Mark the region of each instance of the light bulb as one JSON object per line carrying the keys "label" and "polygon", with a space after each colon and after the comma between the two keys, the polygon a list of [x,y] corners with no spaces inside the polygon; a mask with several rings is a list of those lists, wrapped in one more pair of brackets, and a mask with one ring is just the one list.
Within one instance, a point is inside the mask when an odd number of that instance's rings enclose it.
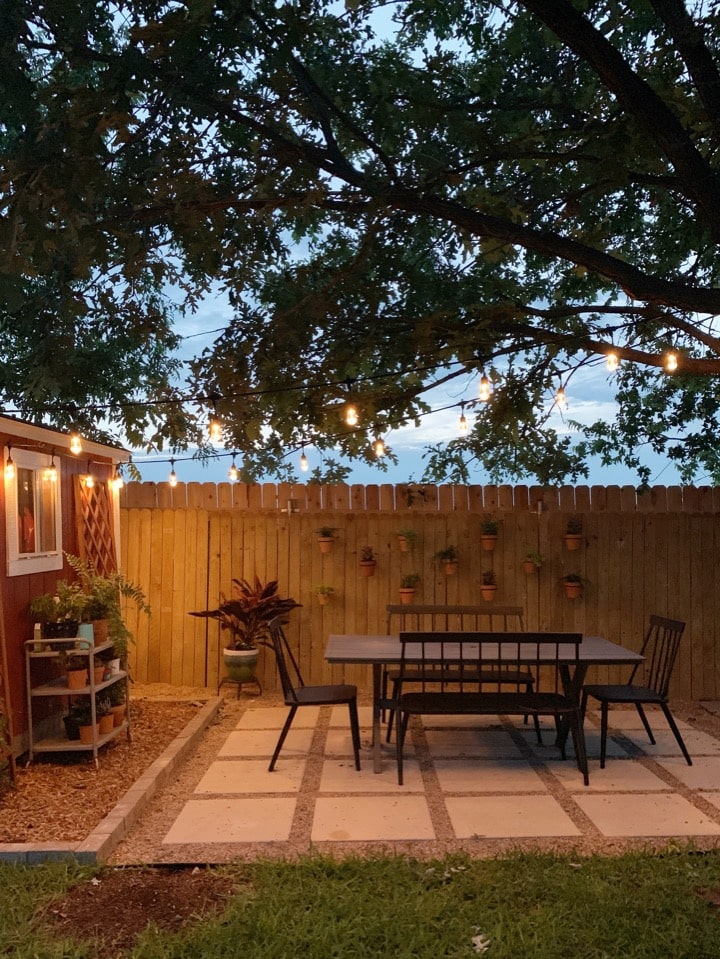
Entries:
{"label": "light bulb", "polygon": [[468,425],[466,417],[464,411],[464,403],[461,406],[461,413],[459,423],[459,433],[463,434],[467,433],[468,429]]}
{"label": "light bulb", "polygon": [[168,478],[168,483],[171,488],[177,487],[178,480],[177,475],[174,468],[174,459],[171,459],[170,462],[171,467],[171,471]]}
{"label": "light bulb", "polygon": [[305,453],[304,448],[300,460],[300,467],[301,471],[306,472],[308,471],[309,467],[308,459]]}
{"label": "light bulb", "polygon": [[228,475],[230,482],[237,482],[239,475],[237,467],[233,458],[232,464],[228,471]]}
{"label": "light bulb", "polygon": [[54,453],[51,457],[51,463],[46,469],[44,474],[46,479],[52,483],[55,483],[57,480],[57,467],[54,462]]}
{"label": "light bulb", "polygon": [[345,413],[345,420],[348,426],[356,426],[359,418],[357,410],[355,406],[351,403],[347,405]]}
{"label": "light bulb", "polygon": [[671,350],[665,356],[665,370],[668,372],[675,372],[678,368],[678,357],[676,353]]}
{"label": "light bulb", "polygon": [[565,392],[563,387],[561,385],[557,392],[555,400],[556,404],[561,411],[565,411],[567,408],[567,401]]}
{"label": "light bulb", "polygon": [[216,444],[221,442],[222,438],[222,424],[218,416],[214,413],[209,422],[209,436],[212,443]]}
{"label": "light bulb", "polygon": [[612,372],[616,371],[619,367],[619,359],[617,353],[611,350],[607,353],[606,357],[606,361],[607,369]]}
{"label": "light bulb", "polygon": [[385,454],[385,444],[382,438],[378,437],[375,441],[374,446],[374,452],[376,457],[379,458],[383,457]]}
{"label": "light bulb", "polygon": [[114,473],[111,481],[111,485],[114,490],[118,491],[123,488],[124,484],[124,480],[120,472],[117,468]]}
{"label": "light bulb", "polygon": [[491,393],[490,381],[484,372],[479,383],[479,400],[483,402],[489,401]]}
{"label": "light bulb", "polygon": [[80,435],[76,432],[71,434],[69,448],[71,453],[75,455],[79,455],[82,451],[82,443]]}
{"label": "light bulb", "polygon": [[13,480],[16,475],[16,470],[14,462],[11,456],[11,447],[8,447],[8,456],[5,463],[5,476],[6,480]]}
{"label": "light bulb", "polygon": [[90,489],[94,487],[94,477],[90,474],[86,474],[84,482],[86,488]]}

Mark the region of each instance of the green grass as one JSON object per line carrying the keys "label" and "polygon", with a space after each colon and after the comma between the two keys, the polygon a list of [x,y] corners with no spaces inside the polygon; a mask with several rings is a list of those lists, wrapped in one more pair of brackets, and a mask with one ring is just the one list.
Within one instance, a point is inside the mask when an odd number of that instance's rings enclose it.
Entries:
{"label": "green grass", "polygon": [[[720,920],[716,911],[698,892],[720,887],[720,853],[698,853],[685,849],[659,854],[632,854],[611,858],[519,854],[495,860],[474,860],[458,856],[428,863],[396,857],[337,861],[311,856],[298,863],[260,862],[229,867],[244,881],[224,913],[175,935],[149,930],[130,955],[139,959],[215,959],[237,957],[248,959],[434,959],[477,956],[471,938],[480,933],[490,940],[487,959],[717,959],[720,955]],[[89,872],[60,864],[31,868],[0,866],[0,954],[22,959],[78,959],[99,954],[90,944],[61,943],[43,932],[35,917],[41,905]]]}

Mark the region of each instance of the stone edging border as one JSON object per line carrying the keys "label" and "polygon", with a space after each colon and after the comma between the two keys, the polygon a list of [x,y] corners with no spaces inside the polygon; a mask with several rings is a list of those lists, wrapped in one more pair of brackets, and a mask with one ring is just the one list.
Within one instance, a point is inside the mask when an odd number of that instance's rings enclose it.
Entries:
{"label": "stone edging border", "polygon": [[223,697],[213,697],[200,710],[148,769],[136,780],[111,811],[84,840],[74,843],[57,842],[51,843],[0,843],[0,863],[35,865],[43,862],[71,859],[83,864],[100,864],[108,858],[138,820],[158,791],[177,770],[180,765],[197,746],[204,732],[217,715],[223,702]]}

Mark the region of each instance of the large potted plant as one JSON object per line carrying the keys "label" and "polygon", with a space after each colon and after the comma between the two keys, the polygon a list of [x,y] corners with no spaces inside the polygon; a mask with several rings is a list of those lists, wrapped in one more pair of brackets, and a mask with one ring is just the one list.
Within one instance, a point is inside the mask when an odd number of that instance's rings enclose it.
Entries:
{"label": "large potted plant", "polygon": [[66,554],[67,561],[78,576],[78,588],[82,590],[84,601],[82,612],[82,621],[93,623],[94,641],[97,646],[108,640],[112,641],[115,654],[125,665],[129,645],[134,639],[123,618],[121,602],[123,598],[133,601],[139,610],[147,615],[151,612],[144,593],[138,585],[130,582],[117,570],[108,576],[99,575],[94,566],[71,554]]}
{"label": "large potted plant", "polygon": [[264,583],[256,576],[253,584],[243,579],[232,579],[232,598],[227,598],[221,593],[219,606],[215,609],[190,612],[190,615],[218,620],[222,629],[230,633],[229,641],[222,652],[228,679],[240,683],[248,683],[254,680],[258,657],[258,644],[266,639],[269,634],[269,623],[279,615],[288,613],[300,604],[293,599],[280,597],[277,592],[278,586],[277,580]]}

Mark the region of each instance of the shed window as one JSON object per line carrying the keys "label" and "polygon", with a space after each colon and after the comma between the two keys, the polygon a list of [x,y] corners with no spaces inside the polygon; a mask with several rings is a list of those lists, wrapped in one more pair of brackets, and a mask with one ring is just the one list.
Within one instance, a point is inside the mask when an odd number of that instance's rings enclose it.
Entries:
{"label": "shed window", "polygon": [[53,470],[53,460],[48,455],[12,448],[12,456],[16,465],[15,478],[5,479],[8,576],[14,576],[62,568],[60,470]]}

